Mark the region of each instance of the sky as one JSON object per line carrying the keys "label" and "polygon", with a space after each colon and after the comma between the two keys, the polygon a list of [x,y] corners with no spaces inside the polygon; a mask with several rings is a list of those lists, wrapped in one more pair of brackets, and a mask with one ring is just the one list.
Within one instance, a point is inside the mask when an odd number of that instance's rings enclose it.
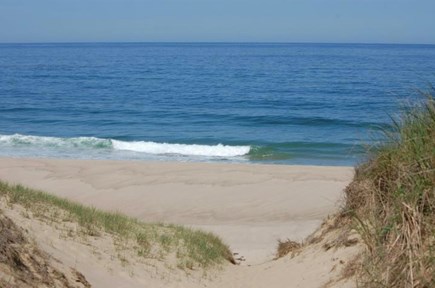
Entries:
{"label": "sky", "polygon": [[0,0],[0,43],[41,42],[304,42],[327,43],[398,43],[435,44],[435,0]]}

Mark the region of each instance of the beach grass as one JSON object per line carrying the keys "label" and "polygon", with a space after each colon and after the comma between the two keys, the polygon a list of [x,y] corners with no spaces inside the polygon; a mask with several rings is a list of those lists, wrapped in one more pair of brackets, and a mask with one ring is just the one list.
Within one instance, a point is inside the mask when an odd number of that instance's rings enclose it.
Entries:
{"label": "beach grass", "polygon": [[414,106],[404,112],[399,119],[395,119],[392,130],[385,132],[386,138],[384,142],[373,149],[367,161],[356,168],[356,173],[352,182],[346,189],[346,202],[344,212],[352,216],[355,225],[367,247],[367,251],[361,266],[360,285],[366,287],[435,287],[435,112],[434,89],[425,94],[426,100],[424,104]]}
{"label": "beach grass", "polygon": [[276,256],[275,260],[276,259],[281,258],[293,252],[301,250],[301,247],[303,247],[303,243],[301,243],[288,239],[286,240],[278,240]]}
{"label": "beach grass", "polygon": [[8,204],[16,204],[20,205],[37,217],[48,219],[52,221],[71,221],[78,224],[83,234],[96,237],[104,232],[117,237],[118,241],[122,241],[135,250],[139,256],[152,259],[162,259],[170,255],[175,255],[178,267],[185,269],[206,268],[218,265],[228,261],[235,263],[230,249],[221,239],[213,234],[177,225],[157,223],[146,223],[116,212],[106,212],[37,190],[18,185],[13,185],[0,181],[0,197],[6,200]]}

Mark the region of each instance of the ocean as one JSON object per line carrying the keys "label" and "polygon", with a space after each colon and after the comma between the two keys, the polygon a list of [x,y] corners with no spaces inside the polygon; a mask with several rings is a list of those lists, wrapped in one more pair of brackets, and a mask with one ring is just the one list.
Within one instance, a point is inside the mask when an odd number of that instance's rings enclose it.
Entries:
{"label": "ocean", "polygon": [[0,156],[96,159],[129,159],[149,161],[192,161],[324,165],[354,165],[363,159],[368,146],[379,139],[379,132],[391,124],[391,117],[400,112],[402,104],[420,99],[417,89],[426,89],[435,76],[435,45],[326,44],[244,43],[76,43],[72,44],[0,44]]}

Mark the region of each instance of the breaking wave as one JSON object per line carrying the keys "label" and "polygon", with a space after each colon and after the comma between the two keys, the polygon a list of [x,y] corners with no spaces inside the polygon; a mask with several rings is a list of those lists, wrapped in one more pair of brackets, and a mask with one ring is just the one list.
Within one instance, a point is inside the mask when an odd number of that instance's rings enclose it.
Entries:
{"label": "breaking wave", "polygon": [[249,154],[251,146],[233,146],[220,144],[214,145],[184,144],[162,143],[147,141],[123,141],[111,139],[107,139],[92,137],[83,137],[65,138],[37,136],[15,134],[13,135],[0,135],[0,145],[10,147],[24,147],[69,149],[96,149],[119,150],[158,155],[172,154],[177,155],[215,157],[235,157]]}

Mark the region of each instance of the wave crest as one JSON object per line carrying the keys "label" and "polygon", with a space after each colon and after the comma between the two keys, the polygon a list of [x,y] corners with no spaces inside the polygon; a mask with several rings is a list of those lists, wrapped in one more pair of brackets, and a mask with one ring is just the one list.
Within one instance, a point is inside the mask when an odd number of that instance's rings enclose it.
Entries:
{"label": "wave crest", "polygon": [[179,144],[161,143],[141,141],[135,142],[127,142],[115,140],[112,140],[112,142],[114,149],[141,152],[151,154],[174,154],[190,156],[226,157],[231,157],[242,156],[248,154],[250,150],[250,146],[231,146],[219,144],[217,145],[208,145],[186,144]]}
{"label": "wave crest", "polygon": [[13,135],[0,135],[0,144],[14,146],[30,146],[41,147],[72,148],[109,148],[112,146],[110,139],[104,139],[93,137],[85,137],[65,138],[51,137],[39,136],[27,135],[15,134]]}
{"label": "wave crest", "polygon": [[251,146],[232,146],[220,144],[216,145],[181,144],[161,143],[145,141],[123,141],[111,139],[107,139],[92,137],[85,137],[63,138],[15,134],[13,135],[0,135],[0,145],[12,147],[34,147],[49,148],[72,149],[107,149],[127,151],[158,155],[174,154],[178,155],[191,156],[216,157],[234,157],[246,155],[250,152]]}

